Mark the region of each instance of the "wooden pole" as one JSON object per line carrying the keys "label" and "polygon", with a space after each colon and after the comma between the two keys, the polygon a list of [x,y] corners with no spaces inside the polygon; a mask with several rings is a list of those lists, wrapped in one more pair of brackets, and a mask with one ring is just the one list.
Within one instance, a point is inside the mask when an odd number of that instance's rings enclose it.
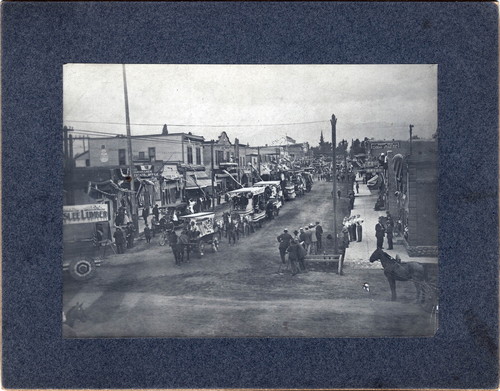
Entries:
{"label": "wooden pole", "polygon": [[334,214],[333,223],[333,231],[334,247],[334,251],[337,255],[338,251],[337,221],[337,180],[336,157],[336,127],[337,119],[333,113],[332,115],[331,121],[332,133],[332,160],[333,158],[332,167],[333,198],[333,216]]}
{"label": "wooden pole", "polygon": [[130,181],[131,199],[132,219],[137,235],[138,233],[138,216],[137,201],[135,193],[133,193],[135,189],[134,186],[134,172],[133,159],[132,148],[131,133],[129,111],[128,93],[127,86],[126,73],[125,64],[122,64],[123,75],[124,91],[125,107],[126,121],[127,141],[128,163],[130,174]]}
{"label": "wooden pole", "polygon": [[260,147],[257,147],[258,153],[258,158],[257,162],[258,166],[258,171],[260,177],[261,175],[261,162],[260,151]]}
{"label": "wooden pole", "polygon": [[408,154],[412,155],[412,138],[413,128],[414,126],[410,124],[409,126],[410,142],[410,147],[409,145],[410,153]]}
{"label": "wooden pole", "polygon": [[216,194],[215,185],[215,179],[214,181],[215,176],[214,171],[214,140],[211,140],[211,173],[212,193],[212,211],[215,211],[215,207],[216,197],[215,192]]}

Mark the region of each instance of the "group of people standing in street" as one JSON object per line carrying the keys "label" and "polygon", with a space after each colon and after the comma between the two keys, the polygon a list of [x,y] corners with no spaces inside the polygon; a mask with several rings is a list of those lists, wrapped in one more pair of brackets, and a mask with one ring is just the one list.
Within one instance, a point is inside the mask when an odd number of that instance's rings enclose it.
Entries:
{"label": "group of people standing in street", "polygon": [[385,216],[380,216],[377,223],[375,227],[375,235],[377,239],[377,249],[383,249],[384,241],[384,237],[388,236],[387,237],[387,250],[392,250],[393,248],[394,221],[389,211],[387,211]]}
{"label": "group of people standing in street", "polygon": [[343,243],[345,248],[349,247],[349,242],[362,242],[363,229],[362,225],[364,221],[359,215],[352,215],[354,216],[344,218],[342,231],[343,235]]}
{"label": "group of people standing in street", "polygon": [[205,211],[211,210],[212,206],[212,199],[209,195],[205,194],[205,195],[195,198],[191,198],[187,200],[188,206],[187,208],[189,209],[190,213],[197,213]]}
{"label": "group of people standing in street", "polygon": [[191,221],[191,223],[183,227],[183,229],[178,237],[174,229],[170,230],[168,233],[168,242],[172,250],[174,257],[175,265],[179,265],[184,262],[189,262],[191,253],[192,247],[200,235],[200,232],[194,221]]}
{"label": "group of people standing in street", "polygon": [[[279,249],[281,261],[279,272],[283,266],[289,265],[293,276],[299,272],[306,272],[305,257],[309,254],[316,254],[322,249],[322,243],[323,229],[319,222],[314,223],[316,224],[311,223],[306,227],[302,227],[293,232],[293,237],[286,228],[283,233],[277,237],[279,244]],[[288,255],[288,263],[286,257],[287,253]]]}
{"label": "group of people standing in street", "polygon": [[132,222],[128,222],[126,227],[123,231],[119,226],[113,235],[117,249],[117,253],[122,255],[125,251],[125,245],[127,249],[132,249],[134,246],[134,237],[135,229]]}

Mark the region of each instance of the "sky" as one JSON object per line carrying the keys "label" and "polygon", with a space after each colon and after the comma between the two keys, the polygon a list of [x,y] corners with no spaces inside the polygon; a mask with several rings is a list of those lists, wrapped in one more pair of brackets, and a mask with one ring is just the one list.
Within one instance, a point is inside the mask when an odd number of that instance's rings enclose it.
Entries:
{"label": "sky", "polygon": [[[185,132],[203,136],[208,140],[216,139],[224,130],[233,142],[236,137],[241,142],[252,146],[283,143],[286,135],[299,142],[309,142],[311,146],[317,146],[322,132],[326,141],[331,141],[331,128],[330,119],[333,113],[337,118],[337,141],[368,137],[378,139],[409,139],[409,124],[414,125],[413,134],[429,139],[437,130],[437,65],[184,65],[147,65],[125,64],[132,135],[161,134],[163,124],[167,124],[169,133]],[[86,134],[93,136],[101,133],[126,134],[123,66],[119,64],[65,64],[63,70],[63,121],[65,126],[74,127],[76,136]]]}

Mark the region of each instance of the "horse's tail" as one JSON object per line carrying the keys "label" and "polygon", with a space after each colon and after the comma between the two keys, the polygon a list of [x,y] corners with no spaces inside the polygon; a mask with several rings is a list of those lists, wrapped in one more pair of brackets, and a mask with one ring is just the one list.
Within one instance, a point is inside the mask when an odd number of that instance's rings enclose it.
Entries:
{"label": "horse's tail", "polygon": [[428,271],[424,264],[421,264],[423,269],[423,281],[428,281],[429,276],[428,275]]}

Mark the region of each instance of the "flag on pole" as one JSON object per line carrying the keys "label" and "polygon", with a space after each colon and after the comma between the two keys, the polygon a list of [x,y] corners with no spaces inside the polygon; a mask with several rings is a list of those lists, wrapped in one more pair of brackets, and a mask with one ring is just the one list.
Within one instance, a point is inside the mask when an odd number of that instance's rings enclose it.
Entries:
{"label": "flag on pole", "polygon": [[286,136],[286,142],[288,143],[295,144],[296,142],[297,141],[292,138],[288,136]]}

